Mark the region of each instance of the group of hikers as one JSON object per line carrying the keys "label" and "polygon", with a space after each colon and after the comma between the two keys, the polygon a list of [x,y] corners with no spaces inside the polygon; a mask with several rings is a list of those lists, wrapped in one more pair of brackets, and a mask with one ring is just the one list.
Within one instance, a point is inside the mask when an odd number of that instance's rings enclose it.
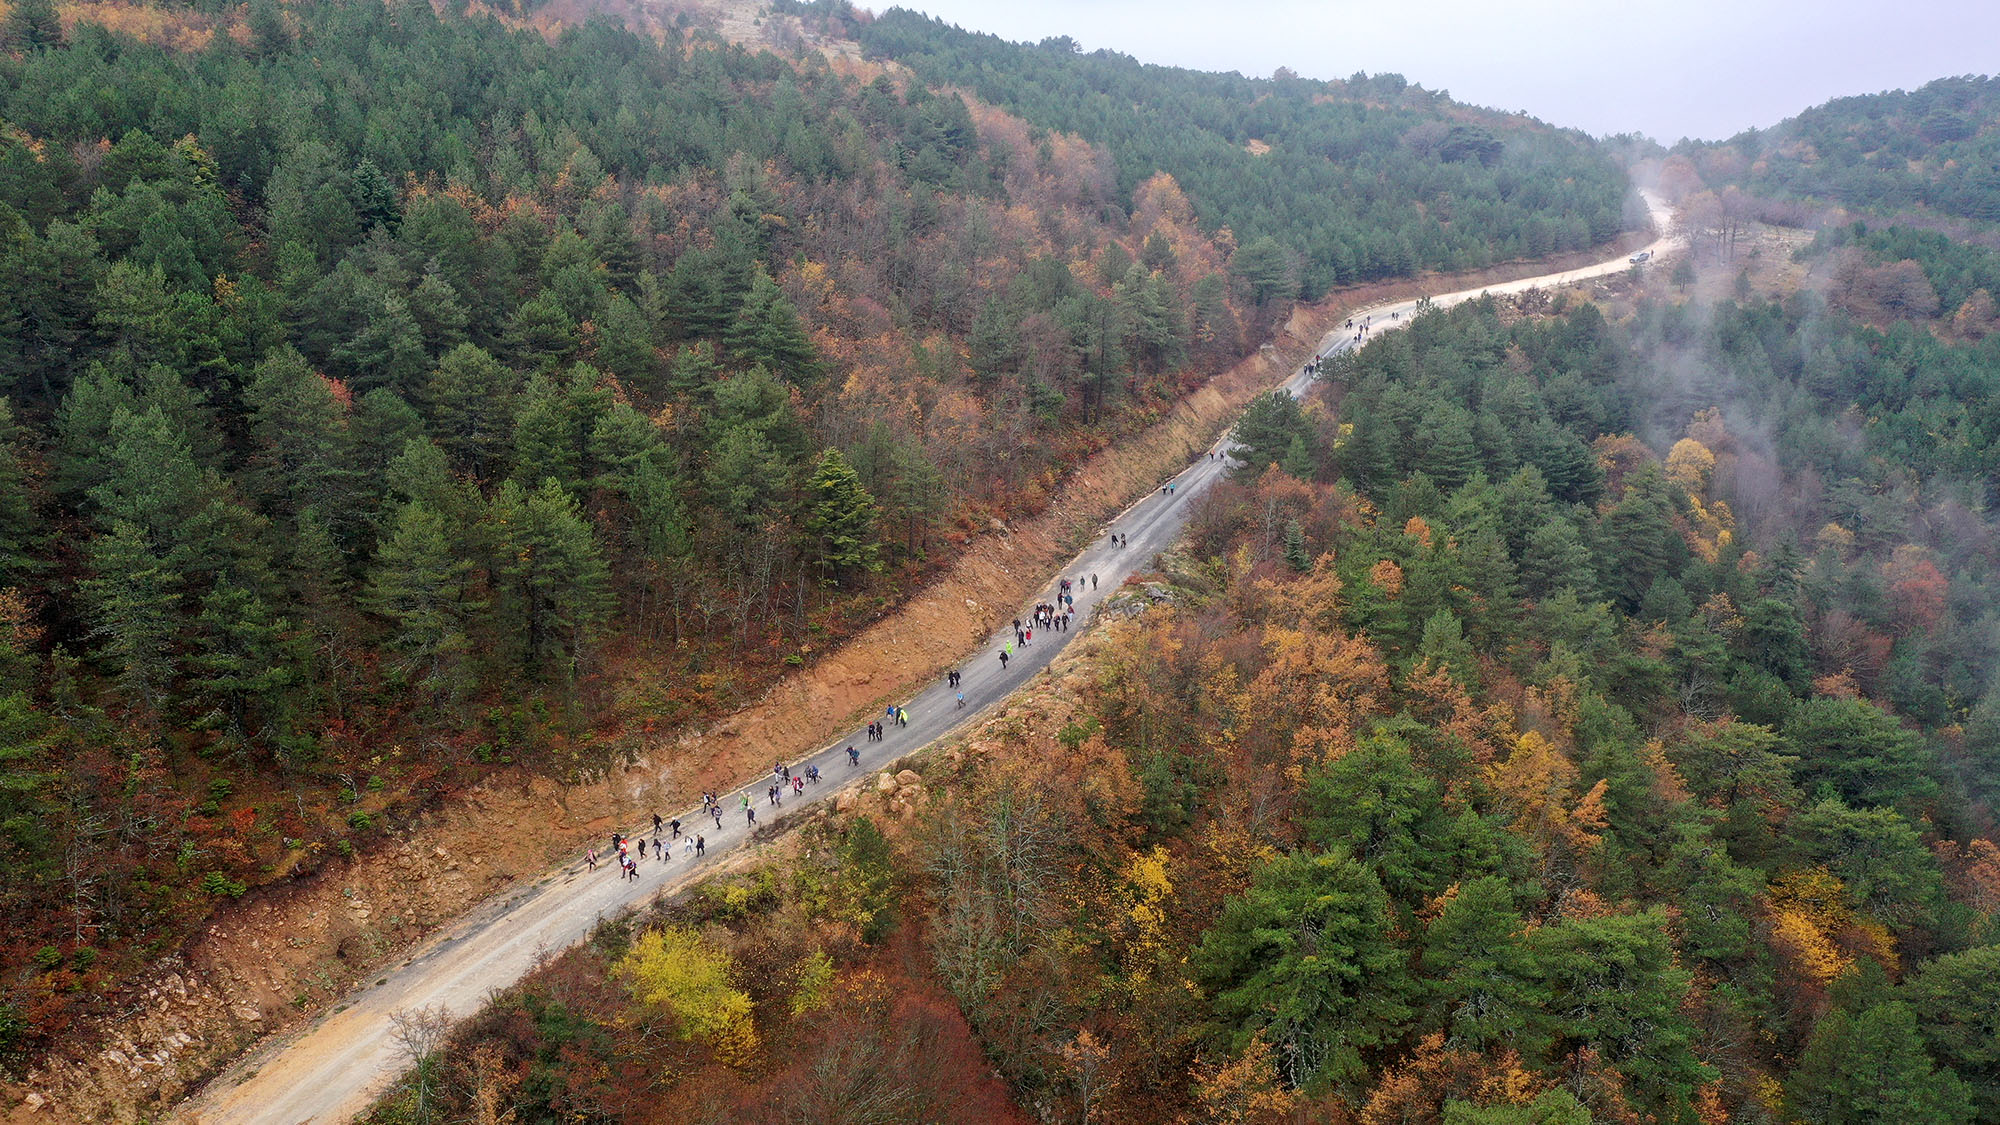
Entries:
{"label": "group of hikers", "polygon": [[616,862],[623,880],[638,880],[639,865],[646,858],[649,842],[655,861],[664,862],[672,857],[672,841],[679,841],[684,856],[691,859],[705,855],[705,836],[692,833],[682,834],[680,820],[671,821],[672,836],[668,839],[661,837],[665,826],[657,812],[653,817],[653,833],[650,840],[644,837],[628,837],[620,833],[613,833],[609,850],[601,857],[594,844],[587,848],[585,858],[587,869],[594,872],[601,859]]}
{"label": "group of hikers", "polygon": [[[672,856],[672,841],[679,841],[684,854],[691,857],[705,856],[706,836],[683,832],[680,819],[665,820],[655,813],[651,839],[611,834],[611,852],[601,856],[594,844],[586,847],[586,867],[593,872],[601,860],[611,860],[613,852],[623,879],[637,880],[649,843],[655,860],[663,862]],[[1074,616],[1075,590],[1097,590],[1099,577],[1094,572],[1086,576],[1059,578],[1052,600],[1034,605],[1027,619],[1013,619],[1014,641],[1003,644],[998,658],[1005,669],[1017,645],[1031,645],[1035,628],[1067,632]],[[772,779],[765,792],[769,807],[781,807],[787,790],[795,797],[803,796],[806,786],[821,781],[821,768],[812,764],[796,772],[780,760],[772,765]],[[867,723],[866,740],[883,741],[888,726],[908,727],[911,715],[907,708],[893,703],[885,708],[884,717]],[[722,802],[716,793],[704,791],[701,797],[701,813],[712,817],[717,830],[722,827]],[[954,669],[946,673],[946,686],[956,692],[957,708],[964,708],[963,671]],[[747,788],[739,794],[739,806],[749,826],[756,825],[756,809]],[[851,769],[860,766],[860,751],[851,744],[844,749]],[[1123,534],[1111,533],[1112,546],[1126,546]]]}
{"label": "group of hikers", "polygon": [[[817,784],[820,778],[820,772],[817,766],[810,766],[796,773],[781,762],[774,762],[772,773],[773,781],[766,793],[771,806],[781,806],[784,793],[789,789],[795,796],[802,795],[808,782]],[[746,794],[744,800],[747,808],[748,799]]]}

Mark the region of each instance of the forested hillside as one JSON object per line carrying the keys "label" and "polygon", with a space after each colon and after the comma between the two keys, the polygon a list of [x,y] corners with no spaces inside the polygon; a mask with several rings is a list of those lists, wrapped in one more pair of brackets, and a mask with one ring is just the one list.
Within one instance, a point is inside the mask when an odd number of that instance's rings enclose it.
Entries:
{"label": "forested hillside", "polygon": [[1737,183],[1755,194],[1891,213],[1911,211],[1944,217],[2000,223],[2000,80],[1982,76],[1941,78],[1917,89],[1836,99],[1765,130],[1751,131],[1718,145],[1685,145],[1681,151],[1701,161],[1711,181]]}
{"label": "forested hillside", "polygon": [[[1683,302],[1661,286],[1631,303],[1477,302],[1425,316],[1340,365],[1312,400],[1263,399],[1238,430],[1249,449],[1239,481],[1213,494],[1155,580],[1174,600],[1108,630],[1085,658],[893,793],[809,834],[750,876],[717,882],[634,931],[618,928],[523,984],[433,1057],[376,1120],[413,1121],[414,1097],[636,1119],[862,1120],[867,1109],[1003,1120],[965,1029],[1033,1120],[1589,1125],[1593,1122],[1975,1122],[2000,1116],[2000,850],[1993,833],[2000,708],[1993,678],[2000,538],[1989,518],[1991,439],[1953,419],[1992,407],[1993,347],[1873,328],[1812,299]],[[935,1014],[940,994],[955,1001],[966,1029]],[[628,1027],[668,1046],[634,1049]]]}
{"label": "forested hillside", "polygon": [[[1578,246],[1615,232],[1623,184],[1586,143],[1423,96],[1339,106],[1348,146],[1310,154],[1323,189],[1369,180],[1366,216],[1426,215],[1395,248],[1342,265],[1304,229],[1183,187],[1172,163],[1009,113],[872,62],[751,51],[686,26],[643,36],[604,19],[545,35],[530,4],[497,16],[418,2],[64,5],[16,0],[0,7],[0,853],[0,902],[12,922],[0,944],[0,1058],[17,1065],[217,909],[264,883],[328,869],[430,803],[502,770],[585,777],[678,725],[720,715],[881,612],[992,519],[1041,509],[1079,456],[1129,434],[1261,340],[1297,295],[1343,280]],[[1390,134],[1405,137],[1386,179],[1363,150]],[[1133,75],[1165,100],[1186,75]],[[822,13],[836,26],[867,22],[844,6]]]}
{"label": "forested hillside", "polygon": [[1242,270],[1259,289],[1316,297],[1333,285],[1427,270],[1450,270],[1598,245],[1622,228],[1623,177],[1581,134],[1561,133],[1530,120],[1468,111],[1391,73],[1324,83],[1283,74],[1264,80],[1154,66],[1105,49],[1082,55],[1073,40],[1058,37],[1033,46],[967,32],[904,9],[893,9],[861,30],[860,41],[870,53],[900,61],[928,80],[951,82],[1042,127],[1074,133],[1111,151],[1121,193],[1161,169],[1186,188],[1204,225],[1227,226],[1255,265]]}

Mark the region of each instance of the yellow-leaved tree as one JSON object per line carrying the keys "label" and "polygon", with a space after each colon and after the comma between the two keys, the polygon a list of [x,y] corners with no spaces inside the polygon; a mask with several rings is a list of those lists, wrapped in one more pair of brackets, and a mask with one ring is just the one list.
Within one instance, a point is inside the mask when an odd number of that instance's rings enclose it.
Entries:
{"label": "yellow-leaved tree", "polygon": [[707,1044],[724,1062],[735,1064],[747,1061],[758,1047],[750,997],[731,984],[732,959],[727,951],[716,947],[691,928],[669,927],[649,931],[639,937],[617,967],[617,973],[640,1003],[662,1008],[673,1016],[683,1039]]}

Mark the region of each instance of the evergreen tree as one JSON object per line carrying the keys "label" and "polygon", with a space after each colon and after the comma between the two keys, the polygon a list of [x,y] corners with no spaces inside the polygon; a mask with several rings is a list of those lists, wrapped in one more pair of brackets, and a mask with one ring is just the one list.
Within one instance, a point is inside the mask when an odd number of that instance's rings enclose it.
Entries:
{"label": "evergreen tree", "polygon": [[1306,544],[1305,532],[1297,519],[1287,520],[1285,528],[1283,553],[1288,566],[1298,573],[1304,573],[1311,569],[1312,559]]}
{"label": "evergreen tree", "polygon": [[1472,433],[1471,418],[1463,408],[1454,403],[1439,402],[1426,412],[1416,435],[1417,446],[1422,452],[1415,465],[1434,479],[1441,488],[1452,490],[1463,485],[1482,469],[1480,455]]}
{"label": "evergreen tree", "polygon": [[1930,777],[1931,755],[1916,738],[1885,712],[1864,700],[1823,698],[1800,703],[1784,726],[1786,750],[1797,759],[1799,780],[1808,787],[1823,781],[1843,802],[1860,807],[1918,808],[1937,793],[1937,783]]}
{"label": "evergreen tree", "polygon": [[1605,534],[1613,552],[1614,592],[1623,608],[1636,611],[1657,577],[1677,575],[1687,559],[1687,546],[1674,525],[1675,510],[1664,479],[1656,464],[1650,463],[1635,471],[1627,482],[1626,494],[1605,518]]}
{"label": "evergreen tree", "polygon": [[1938,956],[1918,967],[1905,986],[1905,998],[1915,1015],[1917,1027],[1932,1056],[1965,1081],[1972,1096],[1978,1121],[1994,1120],[2000,1113],[2000,945],[1988,945]]}
{"label": "evergreen tree", "polygon": [[216,584],[203,598],[196,622],[195,643],[187,660],[190,692],[206,711],[196,717],[196,727],[221,730],[232,742],[259,741],[283,723],[289,689],[294,681],[294,669],[286,649],[291,623],[275,615],[268,601],[255,591],[228,580]]}
{"label": "evergreen tree", "polygon": [[512,478],[526,486],[552,478],[573,494],[581,495],[583,485],[581,456],[570,405],[562,388],[554,379],[538,374],[530,377],[523,391],[514,421]]}
{"label": "evergreen tree", "polygon": [[679,399],[698,403],[707,401],[721,376],[721,370],[715,358],[713,345],[705,340],[679,348],[669,368],[667,383],[669,392]]}
{"label": "evergreen tree", "polygon": [[157,711],[171,688],[176,609],[182,595],[180,578],[155,550],[144,528],[134,521],[114,518],[108,532],[94,540],[90,551],[93,575],[80,584],[93,622],[92,636],[113,668],[121,696],[132,706]]}
{"label": "evergreen tree", "polygon": [[0,398],[0,589],[14,587],[24,579],[33,568],[32,554],[37,545],[38,533],[37,520],[31,504],[27,475],[20,453],[21,432],[14,422],[12,404],[7,398]]}
{"label": "evergreen tree", "polygon": [[375,557],[362,605],[390,625],[389,647],[397,656],[390,669],[396,677],[413,685],[437,705],[457,698],[469,686],[465,661],[471,647],[468,618],[481,607],[468,597],[471,563],[455,552],[446,519],[422,500],[402,504]]}
{"label": "evergreen tree", "polygon": [[593,362],[628,384],[651,393],[656,391],[660,364],[652,340],[652,327],[637,304],[622,294],[614,294],[608,299],[603,313],[598,320]]}
{"label": "evergreen tree", "polygon": [[0,23],[0,46],[27,52],[61,48],[65,43],[60,19],[51,0],[18,0],[7,13],[4,23]]}
{"label": "evergreen tree", "polygon": [[443,356],[431,377],[425,397],[430,408],[437,439],[458,469],[477,480],[490,479],[511,448],[514,437],[519,377],[477,345],[461,344]]}
{"label": "evergreen tree", "polygon": [[1469,688],[1477,685],[1477,656],[1470,643],[1464,638],[1461,620],[1448,608],[1439,608],[1426,621],[1411,667],[1417,671],[1433,669],[1445,671],[1456,681]]}
{"label": "evergreen tree", "polygon": [[878,508],[853,467],[837,449],[824,450],[806,486],[809,506],[804,523],[805,532],[817,542],[823,581],[830,584],[853,572],[879,570],[878,545],[872,536]]}
{"label": "evergreen tree", "polygon": [[533,370],[565,362],[575,353],[579,338],[576,324],[553,294],[544,292],[523,303],[508,322],[504,337],[504,352],[518,368]]}
{"label": "evergreen tree", "polygon": [[245,395],[251,410],[250,431],[258,449],[252,460],[252,483],[269,510],[290,517],[310,506],[324,512],[348,512],[347,480],[351,472],[346,434],[347,405],[294,348],[286,347],[273,351],[258,368]]}
{"label": "evergreen tree", "polygon": [[505,482],[489,509],[488,521],[498,547],[500,600],[498,619],[514,638],[527,671],[540,674],[551,660],[560,658],[564,676],[572,675],[585,647],[609,614],[609,573],[589,525],[574,496],[560,483],[550,478],[530,494],[513,481]]}
{"label": "evergreen tree", "polygon": [[1910,1125],[1967,1125],[1976,1119],[1970,1091],[1954,1072],[1936,1067],[1924,1050],[1915,1015],[1907,1004],[1892,1001],[1874,1004],[1855,1014],[1837,1008],[1819,1021],[1786,1087],[1786,1108],[1794,1118],[1816,1125],[1872,1125],[1894,1122]]}
{"label": "evergreen tree", "polygon": [[1298,284],[1287,255],[1274,239],[1267,235],[1252,240],[1237,251],[1230,263],[1232,271],[1241,279],[1251,301],[1262,310],[1273,303],[1290,300],[1298,294]]}
{"label": "evergreen tree", "polygon": [[1551,1057],[1562,1057],[1577,1047],[1588,1047],[1629,1080],[1643,1104],[1660,1108],[1668,1119],[1684,1113],[1698,1086],[1714,1075],[1692,1052],[1695,1031],[1683,1009],[1692,974],[1676,966],[1660,910],[1647,913],[1568,921],[1538,928],[1527,935],[1527,943],[1545,1000],[1538,1000],[1536,1020],[1552,1044]]}
{"label": "evergreen tree", "polygon": [[1357,1081],[1365,1074],[1364,1051],[1398,1038],[1412,1014],[1405,956],[1389,938],[1388,900],[1375,876],[1341,851],[1321,855],[1283,854],[1258,870],[1247,892],[1228,901],[1214,927],[1205,933],[1193,956],[1196,973],[1239,1047],[1256,1035],[1273,1046],[1284,1078],[1295,1088],[1320,1090]]}
{"label": "evergreen tree", "polygon": [[1015,319],[1000,296],[987,296],[974,320],[968,341],[968,363],[974,375],[990,388],[1003,377],[1018,372],[1023,361],[1022,345]]}
{"label": "evergreen tree", "polygon": [[471,318],[457,291],[433,262],[426,270],[422,278],[406,299],[406,306],[419,331],[424,352],[432,356],[440,356],[466,341]]}
{"label": "evergreen tree", "polygon": [[817,381],[823,371],[811,341],[792,306],[769,275],[758,270],[724,339],[730,354],[743,364],[762,366],[797,385],[810,385]]}
{"label": "evergreen tree", "polygon": [[1517,911],[1515,891],[1506,880],[1491,875],[1466,881],[1451,894],[1424,933],[1422,963],[1428,971],[1425,1026],[1444,1030],[1451,1042],[1477,1051],[1508,1045],[1533,1056],[1544,1048],[1533,1036],[1535,1011],[1546,998],[1538,993],[1534,966],[1521,936],[1526,924]]}
{"label": "evergreen tree", "polygon": [[[1274,463],[1290,473],[1293,468],[1310,468],[1310,428],[1300,403],[1286,391],[1278,390],[1260,396],[1251,402],[1232,433],[1232,439],[1238,447],[1231,455],[1238,462],[1232,473],[1238,480],[1255,480]],[[1294,456],[1294,443],[1304,447],[1306,454],[1304,459]],[[1312,479],[1309,470],[1302,479]]]}

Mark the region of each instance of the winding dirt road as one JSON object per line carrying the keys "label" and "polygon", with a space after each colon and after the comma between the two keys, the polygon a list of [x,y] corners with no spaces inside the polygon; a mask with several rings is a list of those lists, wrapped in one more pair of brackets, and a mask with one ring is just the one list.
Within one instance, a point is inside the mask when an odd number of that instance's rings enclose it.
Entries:
{"label": "winding dirt road", "polygon": [[[963,660],[963,682],[957,690],[940,683],[903,702],[912,724],[871,743],[860,729],[834,740],[792,770],[818,765],[825,780],[778,808],[767,804],[768,775],[751,778],[724,796],[721,822],[690,808],[672,814],[706,837],[706,858],[696,859],[676,849],[671,859],[643,863],[639,881],[625,880],[609,863],[589,872],[580,861],[481,906],[415,950],[409,958],[308,1025],[248,1055],[175,1112],[174,1120],[202,1125],[283,1125],[348,1121],[365,1111],[404,1067],[390,1016],[398,1012],[439,1006],[461,1017],[478,1009],[492,992],[515,983],[543,957],[583,940],[601,918],[615,916],[692,885],[719,859],[745,846],[753,832],[741,804],[746,797],[763,828],[854,783],[871,781],[881,766],[938,741],[1016,689],[1052,660],[1072,634],[1040,633],[1002,667],[998,652],[1015,637],[1009,623]],[[1227,458],[1203,456],[1106,525],[1033,601],[1052,601],[1059,577],[1072,578],[1077,622],[1087,621],[1092,609],[1177,537],[1195,503],[1227,469]],[[1628,269],[1622,256],[1590,267],[1429,298],[1442,307],[1487,293],[1506,294],[1588,280]],[[1417,302],[1405,301],[1358,310],[1353,321],[1371,326],[1359,340],[1352,331],[1335,330],[1316,349],[1321,357],[1360,346],[1375,335],[1407,323]],[[1643,192],[1657,231],[1667,231],[1670,214],[1659,197]],[[1648,246],[1655,261],[1682,247],[1671,234]],[[1301,395],[1312,378],[1302,367],[1284,385]],[[859,752],[859,764],[849,765],[848,746]],[[1112,546],[1113,532],[1127,544]]]}

